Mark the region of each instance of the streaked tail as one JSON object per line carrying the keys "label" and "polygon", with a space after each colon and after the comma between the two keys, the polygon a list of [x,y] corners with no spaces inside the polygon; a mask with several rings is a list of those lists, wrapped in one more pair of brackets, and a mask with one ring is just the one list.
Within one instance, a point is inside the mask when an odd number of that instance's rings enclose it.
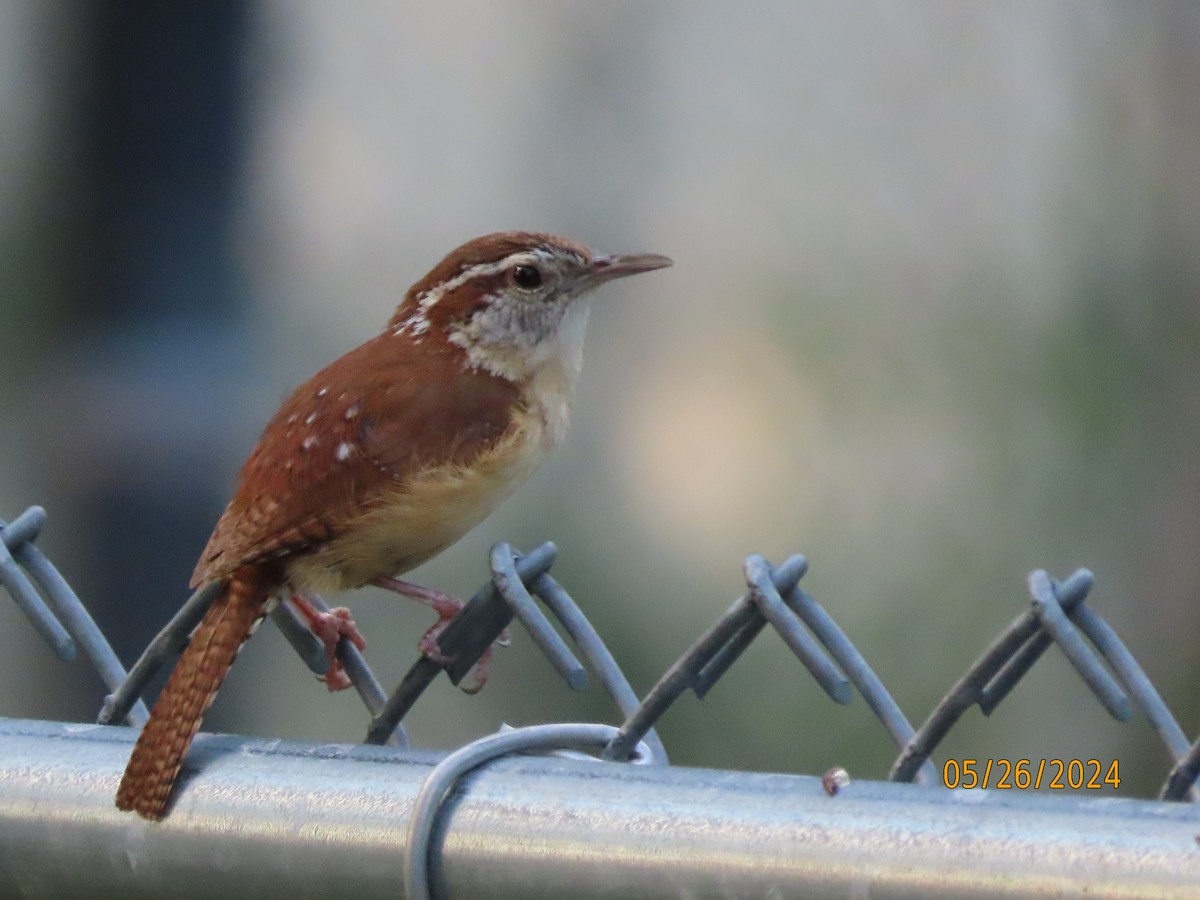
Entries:
{"label": "streaked tail", "polygon": [[268,569],[260,565],[247,565],[235,571],[198,626],[165,685],[137,741],[116,795],[117,808],[133,811],[147,819],[158,820],[163,817],[185,754],[241,647],[252,632],[277,581]]}

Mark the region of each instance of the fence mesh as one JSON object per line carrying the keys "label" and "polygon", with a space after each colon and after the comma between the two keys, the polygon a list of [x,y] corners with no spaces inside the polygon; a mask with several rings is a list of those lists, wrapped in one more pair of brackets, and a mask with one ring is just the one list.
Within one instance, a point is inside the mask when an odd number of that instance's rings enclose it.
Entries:
{"label": "fence mesh", "polygon": [[[432,824],[451,787],[463,774],[498,756],[535,749],[590,750],[602,759],[667,767],[668,751],[653,728],[687,690],[702,698],[763,634],[776,635],[832,700],[845,704],[857,689],[898,751],[887,780],[930,787],[950,784],[951,769],[937,769],[930,758],[966,711],[975,706],[991,714],[1045,652],[1057,647],[1110,716],[1124,722],[1139,710],[1153,725],[1174,764],[1164,774],[1159,800],[1197,800],[1200,741],[1192,744],[1128,647],[1087,601],[1096,579],[1082,568],[1060,581],[1039,569],[1028,577],[1029,605],[993,641],[915,729],[874,670],[826,610],[801,588],[808,560],[797,554],[776,565],[755,554],[743,561],[745,592],[666,670],[644,697],[638,698],[609,649],[566,590],[550,575],[558,550],[548,542],[524,554],[501,542],[490,553],[491,577],[437,638],[438,654],[421,656],[388,694],[356,647],[344,638],[335,652],[371,716],[363,743],[409,747],[402,720],[442,671],[458,685],[506,630],[518,622],[570,688],[580,690],[595,677],[611,699],[619,726],[564,724],[521,729],[479,740],[443,760],[427,781],[414,806],[406,850],[406,896],[430,897],[428,864],[436,842],[444,837]],[[33,506],[9,523],[0,522],[0,580],[38,633],[63,661],[82,651],[110,689],[97,722],[141,726],[149,715],[140,695],[157,670],[173,662],[217,592],[213,586],[199,589],[147,648],[128,674],[76,594],[34,543],[46,523],[45,511]],[[270,616],[308,667],[322,675],[329,662],[325,650],[288,602],[276,605]],[[1037,787],[1055,777],[1073,786],[1078,777],[1104,778],[1104,773],[1046,771],[1046,762],[1008,773],[969,773],[986,780],[1006,774],[1019,787]],[[847,783],[844,772],[829,772],[822,784],[831,795]],[[969,774],[955,769],[954,781],[959,784]]]}

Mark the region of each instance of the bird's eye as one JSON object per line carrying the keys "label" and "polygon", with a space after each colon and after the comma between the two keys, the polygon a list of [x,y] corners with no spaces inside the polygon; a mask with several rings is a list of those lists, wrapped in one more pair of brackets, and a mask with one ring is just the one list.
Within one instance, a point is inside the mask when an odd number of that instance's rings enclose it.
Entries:
{"label": "bird's eye", "polygon": [[524,290],[532,290],[542,286],[543,278],[541,271],[535,266],[526,264],[521,264],[514,267],[511,271],[511,281],[517,287]]}

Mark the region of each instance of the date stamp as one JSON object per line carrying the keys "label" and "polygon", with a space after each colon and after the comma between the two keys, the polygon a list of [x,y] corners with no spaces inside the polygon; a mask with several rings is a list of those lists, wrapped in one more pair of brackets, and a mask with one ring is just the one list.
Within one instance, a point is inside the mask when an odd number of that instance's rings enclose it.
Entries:
{"label": "date stamp", "polygon": [[942,782],[949,789],[1008,789],[1089,790],[1116,789],[1120,787],[1119,763],[1116,759],[1106,762],[1096,759],[985,759],[948,759],[942,767]]}

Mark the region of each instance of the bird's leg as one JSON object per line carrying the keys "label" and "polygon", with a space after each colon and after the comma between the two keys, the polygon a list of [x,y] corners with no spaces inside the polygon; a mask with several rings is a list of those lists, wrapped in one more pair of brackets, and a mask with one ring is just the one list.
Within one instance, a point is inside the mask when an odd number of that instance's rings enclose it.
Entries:
{"label": "bird's leg", "polygon": [[[440,652],[437,639],[449,623],[465,606],[464,601],[440,591],[388,576],[379,576],[372,580],[372,584],[430,606],[438,615],[438,621],[423,634],[418,645],[422,654],[442,666],[448,666],[453,660]],[[474,669],[475,675],[473,684],[460,687],[465,693],[475,694],[486,684],[493,646],[489,645],[480,657]],[[506,634],[499,642],[506,643]]]}
{"label": "bird's leg", "polygon": [[324,676],[320,676],[330,692],[339,691],[352,686],[336,653],[338,643],[344,636],[360,650],[365,649],[366,641],[359,631],[347,607],[336,607],[324,612],[318,610],[300,593],[292,592],[292,602],[296,609],[305,619],[310,630],[323,644],[329,659],[329,666]]}

